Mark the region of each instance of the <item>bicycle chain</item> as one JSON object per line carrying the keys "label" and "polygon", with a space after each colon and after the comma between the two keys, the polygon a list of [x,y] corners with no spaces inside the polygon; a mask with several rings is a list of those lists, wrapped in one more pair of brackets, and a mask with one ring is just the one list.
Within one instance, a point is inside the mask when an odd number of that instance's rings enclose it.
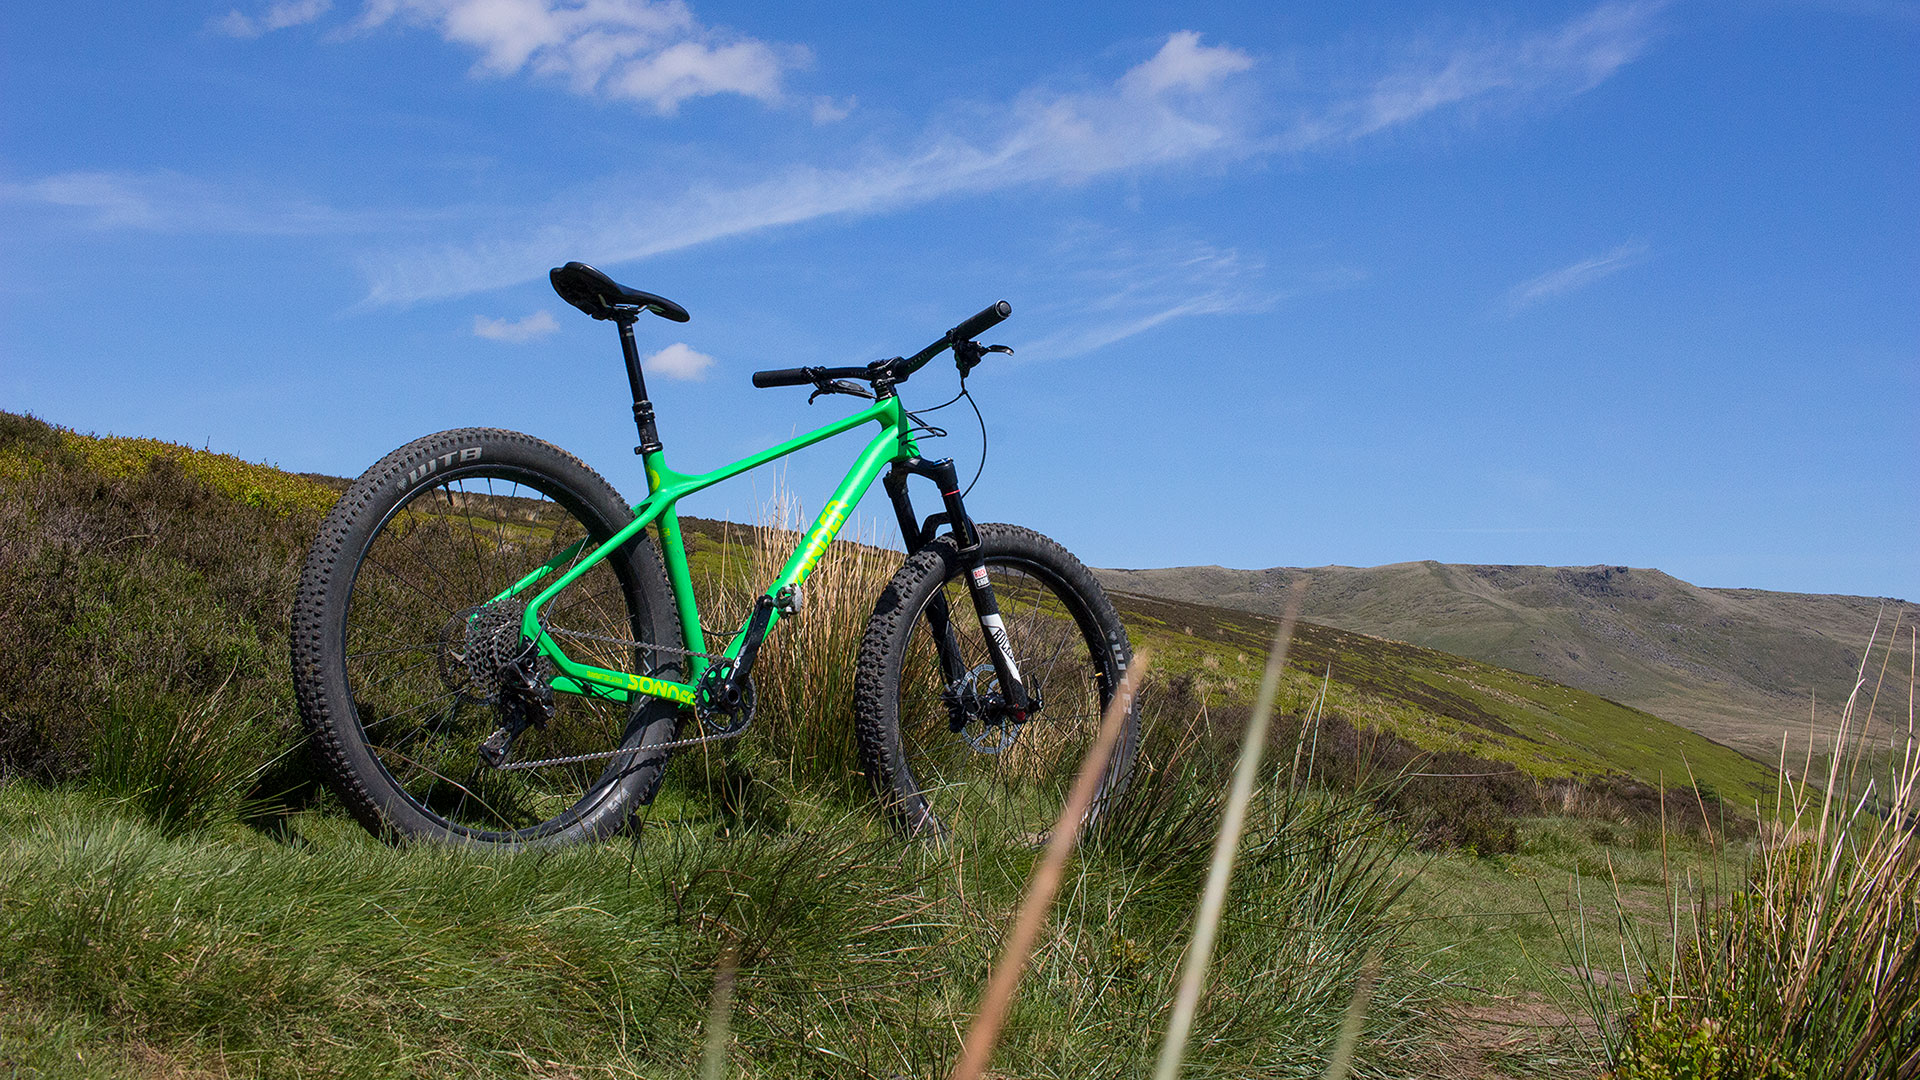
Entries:
{"label": "bicycle chain", "polygon": [[681,648],[663,644],[642,642],[575,630],[542,626],[549,635],[576,638],[635,649],[641,649],[672,653],[685,656],[705,658],[711,661],[723,661],[727,659],[724,655]]}
{"label": "bicycle chain", "polygon": [[735,730],[635,748],[596,752],[565,757],[545,759],[523,762],[507,762],[497,767],[502,771],[511,771],[581,763],[615,757],[624,754],[664,753],[682,748],[741,737],[751,728],[750,720]]}

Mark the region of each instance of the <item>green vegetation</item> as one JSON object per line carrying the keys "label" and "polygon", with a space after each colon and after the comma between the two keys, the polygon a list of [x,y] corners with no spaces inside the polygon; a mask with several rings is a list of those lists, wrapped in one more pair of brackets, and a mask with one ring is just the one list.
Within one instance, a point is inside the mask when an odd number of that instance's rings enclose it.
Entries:
{"label": "green vegetation", "polygon": [[[0,413],[0,1066],[26,1076],[692,1076],[719,1014],[730,1076],[940,1076],[950,1065],[1037,855],[1027,837],[990,836],[945,848],[903,842],[883,827],[855,765],[848,719],[850,660],[871,602],[900,556],[868,545],[836,543],[808,590],[807,613],[763,652],[754,734],[680,756],[646,819],[622,842],[549,855],[489,856],[384,845],[360,832],[309,779],[286,677],[286,608],[304,551],[335,484],[144,440],[94,440]],[[1675,881],[1700,880],[1760,849],[1737,828],[1775,782],[1754,763],[1629,708],[1539,679],[1360,634],[1300,626],[1185,1076],[1318,1076],[1355,1002],[1365,1015],[1357,1076],[1427,1075],[1445,1061],[1497,1075],[1591,1075],[1603,1045],[1670,1063],[1713,1043],[1718,1017],[1601,1031],[1571,1025],[1554,1000],[1571,970],[1646,985],[1619,957],[1669,955],[1692,931],[1668,918]],[[1005,1076],[1140,1076],[1156,1054],[1251,691],[1275,628],[1266,618],[1171,602],[1123,599],[1123,614],[1158,663],[1137,779],[1123,810],[1075,856],[993,1064]],[[718,617],[739,614],[793,541],[783,529],[687,521],[696,582]],[[715,987],[731,979],[730,1012],[713,1010]],[[1683,753],[1705,794],[1671,771]]]}
{"label": "green vegetation", "polygon": [[[1780,801],[1766,817],[1759,842],[1743,857],[1718,860],[1719,873],[1697,884],[1666,876],[1669,903],[1651,917],[1621,905],[1619,916],[1639,993],[1626,1003],[1604,986],[1590,988],[1588,1004],[1601,1030],[1618,1079],[1910,1077],[1920,1070],[1920,850],[1914,836],[1920,809],[1920,743],[1914,736],[1910,682],[1906,715],[1894,721],[1892,761],[1882,772],[1879,755],[1862,751],[1851,737],[1876,725],[1864,680],[1842,709],[1834,738],[1838,751],[1818,786],[1805,779],[1785,778]],[[1891,659],[1903,644],[1909,680],[1920,648],[1912,628],[1895,625],[1885,648]]]}
{"label": "green vegetation", "polygon": [[[1639,710],[1544,679],[1408,644],[1300,622],[1289,657],[1290,677],[1281,694],[1282,711],[1300,715],[1324,692],[1327,715],[1354,728],[1389,733],[1434,754],[1457,752],[1508,766],[1542,782],[1618,775],[1659,788],[1687,787],[1693,782],[1750,816],[1755,801],[1774,792],[1773,771],[1740,753]],[[1123,594],[1114,598],[1137,642],[1155,648],[1162,672],[1184,677],[1212,706],[1249,698],[1276,622],[1259,615]]]}
{"label": "green vegetation", "polygon": [[[898,556],[841,544],[809,590],[809,615],[766,654],[757,737],[684,756],[632,842],[548,855],[493,857],[383,845],[361,833],[307,782],[285,679],[285,603],[316,516],[298,508],[236,501],[189,465],[193,452],[157,453],[124,475],[102,474],[72,436],[23,417],[0,426],[0,551],[5,555],[5,783],[0,800],[0,1061],[31,1074],[691,1075],[721,955],[738,958],[728,1058],[740,1075],[938,1076],[949,1062],[1035,856],[1026,838],[992,837],[946,848],[905,844],[881,825],[862,783],[845,768],[847,695],[826,683],[844,670],[871,600]],[[1434,1022],[1435,983],[1399,943],[1385,872],[1401,839],[1362,797],[1269,785],[1254,813],[1192,1075],[1295,1075],[1313,1071],[1336,1036],[1364,964],[1374,955],[1370,1039],[1359,1060],[1373,1074],[1413,1069]],[[1018,1075],[1137,1076],[1152,1056],[1206,850],[1164,840],[1157,817],[1143,810],[1078,854],[995,1061]],[[696,573],[722,604],[783,539],[777,530],[699,526]],[[1180,741],[1172,724],[1148,747],[1140,805],[1205,828],[1218,811],[1211,789],[1153,755]]]}

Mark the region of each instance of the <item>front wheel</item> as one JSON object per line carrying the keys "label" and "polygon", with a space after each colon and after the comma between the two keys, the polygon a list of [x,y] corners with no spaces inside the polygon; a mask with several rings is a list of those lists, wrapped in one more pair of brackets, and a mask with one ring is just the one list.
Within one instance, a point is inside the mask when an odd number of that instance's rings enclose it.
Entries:
{"label": "front wheel", "polygon": [[[1087,568],[1057,543],[1028,529],[1002,524],[979,525],[981,551],[1022,681],[1038,705],[1019,724],[995,706],[999,687],[967,585],[965,564],[951,539],[943,537],[910,557],[882,594],[859,651],[855,693],[857,732],[864,768],[889,818],[910,835],[980,834],[989,830],[1018,842],[1037,842],[1054,825],[1082,760],[1097,740],[1101,719],[1132,656],[1125,631],[1110,602]],[[1125,789],[1138,737],[1137,706],[1128,712],[1088,818],[1097,819]],[[938,642],[942,622],[951,628],[945,649]]]}
{"label": "front wheel", "polygon": [[[631,511],[607,482],[569,453],[525,435],[493,429],[461,429],[427,436],[393,452],[360,477],[329,513],[306,561],[292,615],[292,667],[297,700],[321,772],[358,820],[376,834],[491,846],[568,843],[606,836],[654,794],[666,752],[648,749],[673,740],[681,710],[665,700],[635,695],[631,703],[554,689],[550,662],[525,655],[519,630],[526,601],[631,521]],[[684,659],[672,599],[655,546],[643,534],[590,568],[542,609],[542,623],[573,659],[604,668],[678,681]],[[538,577],[513,598],[503,594]]]}

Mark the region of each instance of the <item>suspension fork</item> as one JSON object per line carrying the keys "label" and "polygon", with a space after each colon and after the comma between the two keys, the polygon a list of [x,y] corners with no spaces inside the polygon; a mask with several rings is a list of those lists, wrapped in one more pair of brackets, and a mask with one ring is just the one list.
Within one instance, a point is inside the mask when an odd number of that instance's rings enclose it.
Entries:
{"label": "suspension fork", "polygon": [[[1016,722],[1025,721],[1031,704],[1008,639],[985,563],[977,530],[965,509],[952,459],[932,461],[914,457],[895,462],[882,481],[893,504],[909,556],[931,543],[944,523],[954,539],[980,628],[1007,708]],[[950,686],[968,673],[944,590],[936,591],[925,611],[947,681]],[[920,521],[913,509],[907,487],[908,475],[919,475],[934,481],[942,495],[944,510]]]}

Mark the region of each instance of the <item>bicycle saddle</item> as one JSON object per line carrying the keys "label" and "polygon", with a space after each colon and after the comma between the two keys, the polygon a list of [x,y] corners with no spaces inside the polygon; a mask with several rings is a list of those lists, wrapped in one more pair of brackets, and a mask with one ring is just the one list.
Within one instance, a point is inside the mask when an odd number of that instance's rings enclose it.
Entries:
{"label": "bicycle saddle", "polygon": [[589,265],[575,261],[550,271],[550,280],[557,294],[564,300],[595,319],[608,320],[617,318],[623,309],[642,308],[671,321],[687,322],[691,317],[683,307],[660,296],[619,284],[602,272]]}

